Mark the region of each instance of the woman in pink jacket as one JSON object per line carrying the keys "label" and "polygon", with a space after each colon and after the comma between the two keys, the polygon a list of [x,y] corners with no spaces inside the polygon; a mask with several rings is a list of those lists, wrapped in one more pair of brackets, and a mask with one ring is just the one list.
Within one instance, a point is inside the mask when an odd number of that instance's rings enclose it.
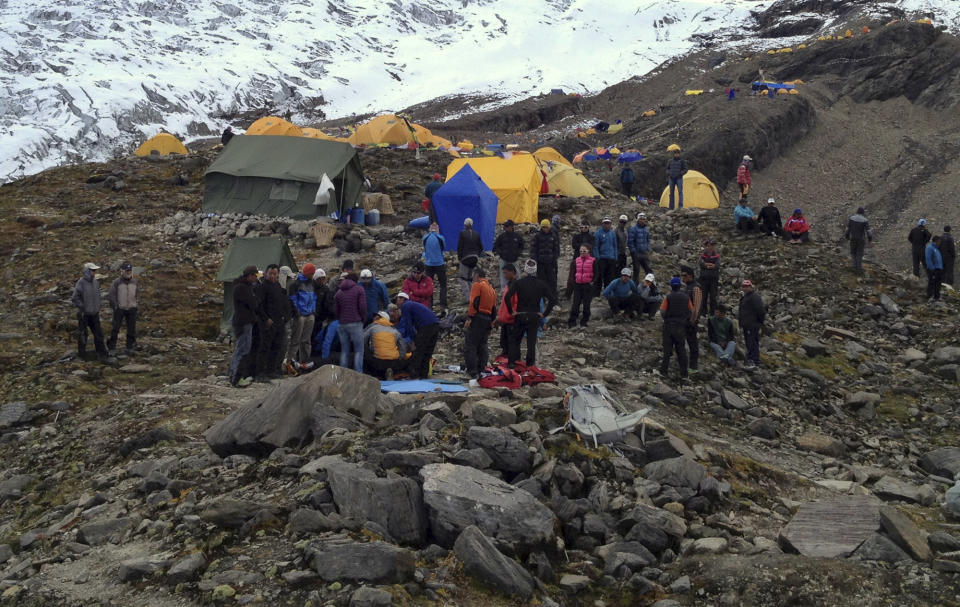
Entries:
{"label": "woman in pink jacket", "polygon": [[595,259],[590,254],[590,249],[586,246],[580,246],[580,254],[574,261],[574,272],[573,301],[568,322],[568,328],[575,328],[581,305],[583,309],[579,327],[587,327],[591,312],[591,305],[594,294],[593,279],[594,281]]}

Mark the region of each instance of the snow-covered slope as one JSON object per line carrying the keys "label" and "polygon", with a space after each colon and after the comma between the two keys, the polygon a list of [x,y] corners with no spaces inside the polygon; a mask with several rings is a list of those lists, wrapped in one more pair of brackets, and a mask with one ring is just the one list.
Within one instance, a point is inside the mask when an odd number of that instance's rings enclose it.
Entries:
{"label": "snow-covered slope", "polygon": [[[586,93],[648,71],[665,60],[714,40],[729,39],[756,25],[751,14],[775,3],[755,0],[373,0],[234,0],[230,2],[191,0],[103,0],[95,3],[76,0],[0,0],[0,179],[6,180],[70,160],[103,158],[130,151],[144,139],[163,129],[187,140],[217,132],[233,119],[290,113],[295,122],[401,108],[446,94],[498,94],[506,102],[555,87]],[[892,4],[928,5],[940,4],[923,0],[900,0]]]}

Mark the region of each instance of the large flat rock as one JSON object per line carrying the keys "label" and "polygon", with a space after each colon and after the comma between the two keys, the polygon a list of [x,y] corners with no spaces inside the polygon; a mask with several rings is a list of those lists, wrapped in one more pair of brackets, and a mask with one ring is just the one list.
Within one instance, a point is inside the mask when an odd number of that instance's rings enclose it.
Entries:
{"label": "large flat rock", "polygon": [[920,461],[921,467],[929,473],[953,480],[960,471],[960,447],[944,447],[927,453],[923,455]]}
{"label": "large flat rock", "polygon": [[345,462],[328,467],[328,479],[334,500],[340,514],[362,521],[373,521],[383,526],[397,542],[419,545],[425,540],[426,520],[420,486],[414,479],[401,477],[379,478],[371,471],[350,463]]}
{"label": "large flat rock", "polygon": [[832,558],[845,558],[855,551],[860,545],[880,529],[879,501],[874,498],[857,496],[834,501],[802,504],[794,517],[780,532],[779,541],[783,548],[806,556]]}

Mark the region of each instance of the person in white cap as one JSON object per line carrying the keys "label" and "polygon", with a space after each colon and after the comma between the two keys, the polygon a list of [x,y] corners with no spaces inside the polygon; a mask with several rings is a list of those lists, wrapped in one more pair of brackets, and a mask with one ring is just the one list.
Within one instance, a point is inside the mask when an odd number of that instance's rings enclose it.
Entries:
{"label": "person in white cap", "polygon": [[82,269],[83,276],[77,281],[70,301],[77,309],[78,331],[78,342],[77,350],[79,358],[86,357],[87,333],[88,328],[93,336],[96,353],[101,362],[106,362],[108,356],[100,319],[101,298],[99,284],[95,273],[101,267],[91,262],[83,264]]}
{"label": "person in white cap", "polygon": [[360,285],[364,289],[366,297],[367,307],[365,326],[373,321],[378,312],[385,311],[390,303],[389,293],[386,286],[382,281],[375,279],[371,269],[363,269],[360,274]]}
{"label": "person in white cap", "polygon": [[652,320],[655,316],[661,302],[662,298],[656,285],[655,277],[653,273],[647,273],[644,278],[643,282],[638,288],[642,308],[638,308],[638,313],[641,320],[645,317]]}
{"label": "person in white cap", "polygon": [[762,226],[762,230],[766,235],[779,236],[782,234],[782,220],[774,198],[770,196],[765,207],[761,209],[758,215],[758,220]]}
{"label": "person in white cap", "polygon": [[393,327],[391,320],[391,312],[399,310],[395,304],[389,304],[387,310],[380,311],[374,316],[374,320],[364,329],[365,359],[365,367],[371,372],[379,377],[392,380],[395,373],[403,371],[407,368],[410,354],[406,352],[407,344],[397,329]]}
{"label": "person in white cap", "polygon": [[297,272],[293,271],[289,266],[284,265],[279,267],[278,282],[282,289],[286,290],[288,284],[290,280],[296,277]]}
{"label": "person in white cap", "polygon": [[930,240],[932,235],[926,227],[926,219],[920,218],[917,224],[910,232],[908,236],[908,241],[911,245],[911,253],[914,276],[919,277],[921,264],[926,270],[925,251],[925,247]]}
{"label": "person in white cap", "polygon": [[642,306],[637,285],[633,282],[629,268],[624,268],[621,272],[618,280],[611,281],[603,291],[602,296],[608,300],[614,322],[619,318],[628,319],[634,319]]}
{"label": "person in white cap", "polygon": [[458,234],[457,249],[459,264],[459,277],[462,300],[464,304],[469,304],[469,296],[473,282],[473,273],[483,252],[483,245],[480,234],[473,229],[474,221],[469,217],[464,220],[464,229]]}
{"label": "person in white cap", "polygon": [[751,185],[751,176],[749,168],[750,163],[752,160],[750,156],[745,155],[737,171],[737,183],[740,189],[741,198],[749,193]]}
{"label": "person in white cap", "polygon": [[618,272],[627,267],[628,237],[628,228],[627,224],[629,220],[627,215],[621,214],[618,220],[618,225],[615,230],[618,244],[617,271]]}

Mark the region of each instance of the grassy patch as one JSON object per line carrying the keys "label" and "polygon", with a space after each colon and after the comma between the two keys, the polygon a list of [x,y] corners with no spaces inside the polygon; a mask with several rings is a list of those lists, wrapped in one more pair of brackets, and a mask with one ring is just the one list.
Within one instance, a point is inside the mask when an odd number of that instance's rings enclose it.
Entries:
{"label": "grassy patch", "polygon": [[565,461],[569,461],[578,459],[597,460],[609,459],[615,455],[605,445],[595,449],[587,445],[584,441],[577,437],[570,435],[569,439],[560,444],[556,443],[552,443],[544,448],[548,455]]}
{"label": "grassy patch", "polygon": [[917,398],[906,394],[896,394],[889,391],[875,408],[879,418],[895,421],[902,424],[908,423],[910,419],[908,409],[915,406],[917,402]]}
{"label": "grassy patch", "polygon": [[828,379],[835,379],[840,375],[856,375],[858,371],[846,359],[839,356],[820,356],[811,358],[801,354],[791,353],[786,356],[794,366],[813,370],[819,373]]}

